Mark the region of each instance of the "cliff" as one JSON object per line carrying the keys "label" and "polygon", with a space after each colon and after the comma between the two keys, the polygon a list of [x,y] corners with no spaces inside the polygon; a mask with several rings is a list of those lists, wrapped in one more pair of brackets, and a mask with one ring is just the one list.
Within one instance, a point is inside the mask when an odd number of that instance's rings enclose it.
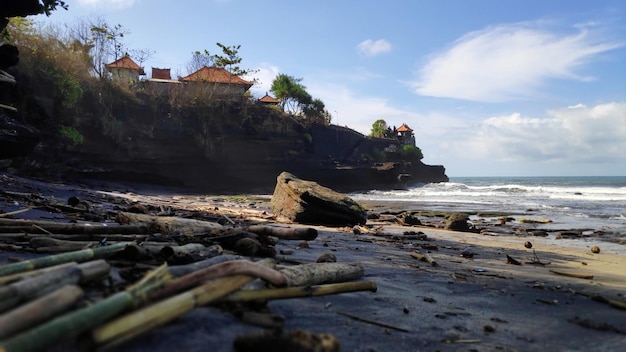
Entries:
{"label": "cliff", "polygon": [[208,193],[271,193],[281,172],[287,171],[303,179],[314,181],[342,192],[405,187],[409,183],[444,182],[448,180],[443,166],[424,165],[419,158],[410,158],[395,152],[382,152],[399,141],[369,138],[350,129],[337,126],[305,126],[288,115],[247,97],[231,100],[184,101],[147,93],[141,86],[121,87],[108,80],[87,80],[73,86],[77,98],[69,105],[66,94],[59,94],[59,81],[39,71],[20,70],[19,65],[10,70],[18,84],[0,87],[0,98],[17,109],[14,119],[39,131],[40,142],[29,155],[0,162],[0,169],[34,177],[62,180],[129,182],[170,186]]}

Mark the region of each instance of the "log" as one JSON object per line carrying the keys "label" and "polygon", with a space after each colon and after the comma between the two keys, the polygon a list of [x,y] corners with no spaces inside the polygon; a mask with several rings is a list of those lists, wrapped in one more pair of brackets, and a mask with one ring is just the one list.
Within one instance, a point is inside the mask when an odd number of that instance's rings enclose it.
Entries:
{"label": "log", "polygon": [[[91,337],[94,342],[104,348],[112,347],[177,318],[197,307],[205,305],[229,294],[239,289],[256,278],[248,275],[235,275],[229,277],[213,280],[203,285],[156,303],[123,316],[92,331]],[[274,261],[270,259],[264,259],[258,263],[262,265],[273,265]]]}
{"label": "log", "polygon": [[354,280],[360,278],[364,275],[364,266],[360,263],[316,263],[312,264],[304,264],[295,266],[279,268],[280,271],[286,276],[287,280],[288,286],[308,286],[322,284],[342,282]]}
{"label": "log", "polygon": [[116,244],[66,253],[54,255],[13,263],[7,264],[0,266],[0,276],[10,275],[13,274],[51,266],[74,261],[79,262],[83,262],[95,259],[105,258],[120,252],[130,243],[125,242],[121,242]]}
{"label": "log", "polygon": [[21,352],[40,351],[50,347],[57,342],[65,338],[72,338],[84,332],[92,329],[120,314],[132,307],[141,305],[153,290],[161,286],[169,280],[166,267],[162,265],[159,269],[149,272],[140,282],[126,289],[87,307],[73,311],[61,316],[0,342],[0,352]]}
{"label": "log", "polygon": [[277,299],[283,299],[305,297],[329,295],[349,292],[366,291],[377,292],[377,286],[375,282],[371,281],[359,281],[355,282],[348,282],[331,284],[308,286],[280,288],[253,290],[241,290],[231,294],[223,299],[225,301],[236,302],[263,301]]}
{"label": "log", "polygon": [[318,231],[314,228],[295,228],[283,227],[259,225],[248,226],[247,231],[255,233],[260,235],[271,236],[286,240],[306,240],[308,241],[316,239],[318,235]]}
{"label": "log", "polygon": [[124,226],[130,224],[144,226],[148,228],[151,233],[160,233],[166,236],[192,236],[205,235],[217,230],[221,231],[225,228],[217,223],[185,218],[164,216],[160,217],[141,214],[123,212],[118,214],[117,221]]}
{"label": "log", "polygon": [[83,297],[84,293],[80,287],[73,285],[66,285],[50,293],[10,311],[0,316],[0,340],[13,335],[19,332],[43,322],[65,311]]}

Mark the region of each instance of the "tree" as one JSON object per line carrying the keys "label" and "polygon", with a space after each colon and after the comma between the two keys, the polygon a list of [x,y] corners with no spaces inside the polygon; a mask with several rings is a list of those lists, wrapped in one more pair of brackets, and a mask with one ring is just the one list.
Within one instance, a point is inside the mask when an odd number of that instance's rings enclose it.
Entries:
{"label": "tree", "polygon": [[284,74],[278,74],[272,83],[270,90],[280,101],[280,104],[284,111],[286,111],[294,115],[301,114],[303,106],[312,103],[312,98],[306,91],[306,87],[300,83],[303,78],[297,78]]}
{"label": "tree", "polygon": [[308,123],[314,123],[321,124],[326,126],[330,124],[331,116],[329,112],[325,108],[325,104],[319,99],[313,99],[311,103],[304,106],[303,111],[304,116]]}
{"label": "tree", "polygon": [[377,120],[372,124],[372,128],[370,134],[371,137],[382,138],[384,138],[387,130],[389,128],[385,120],[381,119],[378,120]]}
{"label": "tree", "polygon": [[243,76],[248,75],[257,71],[258,70],[247,69],[243,69],[237,64],[240,64],[242,60],[238,52],[242,45],[227,46],[217,42],[216,45],[221,48],[224,55],[213,55],[212,57],[214,61],[215,66],[228,70],[232,75],[239,76]]}
{"label": "tree", "polygon": [[214,66],[215,62],[214,60],[214,56],[210,54],[209,50],[204,49],[203,51],[194,51],[192,54],[192,59],[188,62],[187,66],[188,72],[192,73],[197,71],[204,67],[209,67]]}
{"label": "tree", "polygon": [[143,63],[147,61],[149,59],[156,54],[156,51],[155,51],[151,49],[144,48],[142,49],[131,49],[130,52],[132,57],[138,62],[139,66],[143,66]]}

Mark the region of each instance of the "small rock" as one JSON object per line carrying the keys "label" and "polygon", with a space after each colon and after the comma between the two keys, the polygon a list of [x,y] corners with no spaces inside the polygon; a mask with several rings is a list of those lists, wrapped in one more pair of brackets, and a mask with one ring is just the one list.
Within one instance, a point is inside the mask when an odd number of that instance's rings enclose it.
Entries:
{"label": "small rock", "polygon": [[600,253],[600,248],[598,246],[594,246],[591,248],[591,252],[594,253]]}
{"label": "small rock", "polygon": [[316,262],[319,263],[328,263],[337,262],[336,256],[332,254],[328,253],[324,253],[318,258]]}
{"label": "small rock", "polygon": [[465,258],[473,258],[474,254],[474,253],[470,248],[466,248],[461,251],[461,256]]}
{"label": "small rock", "polygon": [[308,241],[304,240],[300,242],[299,242],[297,246],[297,248],[301,249],[302,248],[310,248]]}
{"label": "small rock", "polygon": [[485,325],[483,329],[484,329],[484,331],[488,333],[492,333],[496,331],[496,330],[493,326],[489,325]]}
{"label": "small rock", "polygon": [[525,248],[528,248],[529,249],[533,247],[532,243],[530,241],[526,241],[524,244]]}

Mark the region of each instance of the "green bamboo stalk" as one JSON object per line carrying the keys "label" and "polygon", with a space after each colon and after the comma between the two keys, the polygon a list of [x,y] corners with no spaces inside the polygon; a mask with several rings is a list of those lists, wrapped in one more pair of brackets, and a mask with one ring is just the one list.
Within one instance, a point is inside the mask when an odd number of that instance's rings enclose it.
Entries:
{"label": "green bamboo stalk", "polygon": [[[197,307],[205,305],[229,294],[237,290],[256,278],[248,275],[234,275],[229,277],[214,280],[195,288],[133,312],[112,321],[92,331],[92,338],[94,342],[104,348],[112,347],[157,327],[165,324],[179,317]],[[266,266],[274,266],[274,261],[270,259],[265,259],[257,263]]]}
{"label": "green bamboo stalk", "polygon": [[31,352],[44,350],[64,338],[71,338],[102,324],[129,309],[144,303],[151,292],[165,283],[172,278],[167,272],[167,267],[164,265],[146,275],[142,280],[125,291],[117,293],[90,306],[63,315],[4,341],[0,341],[0,352]]}
{"label": "green bamboo stalk", "polygon": [[107,257],[119,252],[123,251],[126,246],[134,242],[121,242],[112,245],[76,251],[54,255],[13,263],[7,264],[0,266],[0,276],[9,275],[32,270],[56,265],[73,261],[80,262]]}
{"label": "green bamboo stalk", "polygon": [[80,287],[73,285],[66,285],[48,294],[30,302],[12,310],[0,316],[0,339],[6,338],[35,325],[43,322],[65,311],[83,297],[84,293]]}

